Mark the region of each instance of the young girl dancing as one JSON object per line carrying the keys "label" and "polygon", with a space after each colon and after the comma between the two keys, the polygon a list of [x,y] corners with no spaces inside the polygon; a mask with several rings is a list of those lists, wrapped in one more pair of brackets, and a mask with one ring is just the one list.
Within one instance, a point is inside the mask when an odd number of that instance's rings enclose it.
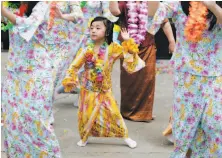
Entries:
{"label": "young girl dancing", "polygon": [[131,148],[135,148],[137,143],[128,137],[128,131],[112,93],[112,89],[111,74],[113,65],[116,60],[120,58],[124,58],[123,67],[130,73],[138,71],[144,67],[145,63],[141,60],[137,54],[139,50],[133,39],[130,39],[126,29],[121,30],[121,34],[124,40],[122,45],[112,42],[113,37],[113,23],[106,18],[102,17],[97,17],[91,22],[90,29],[90,37],[92,42],[87,44],[87,48],[81,48],[77,54],[77,55],[67,72],[67,76],[63,81],[63,86],[65,87],[65,91],[68,92],[75,88],[78,84],[78,71],[80,67],[84,65],[84,71],[81,77],[80,100],[79,99],[78,123],[81,140],[76,144],[80,146],[85,146],[87,143],[88,136],[101,137],[116,137],[123,138],[127,145]]}

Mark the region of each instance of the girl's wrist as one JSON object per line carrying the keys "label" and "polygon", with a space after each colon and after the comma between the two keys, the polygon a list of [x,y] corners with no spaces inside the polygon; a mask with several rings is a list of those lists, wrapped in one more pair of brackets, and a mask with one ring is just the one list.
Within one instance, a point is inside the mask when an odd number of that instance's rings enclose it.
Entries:
{"label": "girl's wrist", "polygon": [[129,38],[126,38],[122,40],[127,41],[131,39]]}
{"label": "girl's wrist", "polygon": [[62,13],[60,18],[64,20],[65,20],[65,15],[63,14]]}

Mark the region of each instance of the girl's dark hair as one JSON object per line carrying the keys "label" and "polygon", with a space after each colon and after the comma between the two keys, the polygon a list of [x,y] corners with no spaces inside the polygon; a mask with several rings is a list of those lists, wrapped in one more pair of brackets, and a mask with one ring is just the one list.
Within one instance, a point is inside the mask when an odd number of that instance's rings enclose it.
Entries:
{"label": "girl's dark hair", "polygon": [[102,21],[104,24],[106,28],[105,37],[107,43],[110,44],[113,42],[113,33],[114,23],[111,22],[111,21],[104,17],[98,16],[99,17],[95,17],[92,21],[90,25],[91,26],[93,22],[100,21]]}
{"label": "girl's dark hair", "polygon": [[[210,20],[210,25],[208,29],[210,31],[213,29],[217,21],[217,19],[215,15],[208,9],[208,12],[207,19]],[[181,1],[181,5],[184,13],[188,16],[189,14],[190,1]],[[216,1],[216,4],[220,6],[222,9],[222,1]]]}
{"label": "girl's dark hair", "polygon": [[27,11],[25,13],[26,16],[29,17],[31,15],[32,11],[35,6],[39,1],[23,1],[21,2],[28,5]]}

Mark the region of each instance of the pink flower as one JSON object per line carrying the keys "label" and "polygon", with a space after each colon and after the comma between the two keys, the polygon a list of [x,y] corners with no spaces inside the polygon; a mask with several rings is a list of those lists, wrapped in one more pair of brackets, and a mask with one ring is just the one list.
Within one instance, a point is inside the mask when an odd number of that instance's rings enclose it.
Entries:
{"label": "pink flower", "polygon": [[44,146],[44,144],[40,142],[36,142],[36,144],[39,148],[40,147]]}
{"label": "pink flower", "polygon": [[35,90],[33,90],[32,95],[33,98],[36,98],[37,94],[37,91]]}
{"label": "pink flower", "polygon": [[15,148],[16,148],[16,152],[22,153],[22,151],[18,145],[16,145]]}
{"label": "pink flower", "polygon": [[23,95],[24,98],[27,98],[28,96],[28,94],[26,90]]}
{"label": "pink flower", "polygon": [[219,47],[219,43],[216,43],[215,46],[215,52],[219,49],[220,45]]}
{"label": "pink flower", "polygon": [[210,136],[207,137],[208,142],[212,142],[210,141],[212,140]]}
{"label": "pink flower", "polygon": [[58,30],[54,30],[53,32],[54,34],[58,34]]}
{"label": "pink flower", "polygon": [[23,66],[20,66],[19,69],[19,71],[22,71],[23,70]]}
{"label": "pink flower", "polygon": [[50,106],[44,105],[44,107],[48,112],[50,108]]}
{"label": "pink flower", "polygon": [[220,121],[221,120],[222,122],[222,116],[218,115],[215,115],[214,118],[215,120]]}
{"label": "pink flower", "polygon": [[10,73],[8,76],[9,79],[12,79],[12,75]]}
{"label": "pink flower", "polygon": [[55,56],[55,54],[53,52],[50,56],[50,58],[54,58]]}
{"label": "pink flower", "polygon": [[208,128],[209,130],[213,130],[214,129],[213,126],[209,125]]}
{"label": "pink flower", "polygon": [[33,59],[34,57],[34,51],[33,50],[29,50],[27,54],[27,56],[29,59]]}
{"label": "pink flower", "polygon": [[31,137],[31,135],[29,131],[25,131],[24,133]]}
{"label": "pink flower", "polygon": [[202,75],[208,75],[208,71],[204,70],[202,73]]}
{"label": "pink flower", "polygon": [[208,61],[204,60],[202,60],[201,63],[205,66],[206,66],[210,63]]}
{"label": "pink flower", "polygon": [[54,149],[53,147],[53,152],[56,153],[57,153],[61,150],[57,147],[55,147]]}
{"label": "pink flower", "polygon": [[31,107],[31,111],[32,109],[33,111],[37,109],[33,108],[35,107]]}
{"label": "pink flower", "polygon": [[217,137],[215,140],[218,145],[220,142],[220,138]]}
{"label": "pink flower", "polygon": [[11,106],[13,107],[17,107],[17,104],[15,102],[11,102]]}
{"label": "pink flower", "polygon": [[22,132],[23,127],[21,123],[19,123],[18,128],[19,131]]}
{"label": "pink flower", "polygon": [[192,136],[188,135],[187,136],[186,138],[188,139],[192,139]]}
{"label": "pink flower", "polygon": [[189,124],[193,124],[195,121],[195,117],[191,116],[190,115],[187,119],[187,121]]}
{"label": "pink flower", "polygon": [[194,96],[191,92],[187,92],[183,94],[185,95],[183,96],[190,97],[194,97]]}
{"label": "pink flower", "polygon": [[28,115],[26,113],[25,117],[25,121],[30,122],[32,122],[32,118]]}
{"label": "pink flower", "polygon": [[87,8],[82,8],[82,12],[85,13],[87,13]]}
{"label": "pink flower", "polygon": [[193,106],[195,109],[199,108],[200,109],[201,108],[200,104],[196,103],[194,103]]}
{"label": "pink flower", "polygon": [[8,143],[5,139],[4,144],[5,148],[8,148]]}
{"label": "pink flower", "polygon": [[193,43],[189,45],[190,50],[193,52],[197,52],[196,47],[197,49],[197,44],[195,43]]}
{"label": "pink flower", "polygon": [[43,35],[42,34],[38,34],[37,36],[38,40],[42,40],[43,39]]}
{"label": "pink flower", "polygon": [[13,122],[11,125],[12,130],[16,130],[16,126]]}
{"label": "pink flower", "polygon": [[43,100],[45,100],[45,96],[42,95],[40,98]]}
{"label": "pink flower", "polygon": [[205,95],[204,91],[201,95],[202,95],[203,98]]}

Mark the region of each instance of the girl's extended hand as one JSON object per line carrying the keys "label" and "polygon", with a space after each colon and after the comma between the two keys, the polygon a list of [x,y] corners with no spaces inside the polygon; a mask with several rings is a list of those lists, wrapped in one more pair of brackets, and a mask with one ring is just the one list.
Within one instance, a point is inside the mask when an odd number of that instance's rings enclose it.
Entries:
{"label": "girl's extended hand", "polygon": [[126,28],[122,28],[124,29],[121,29],[121,37],[122,37],[124,41],[129,40],[130,37],[128,32],[127,32]]}
{"label": "girl's extended hand", "polygon": [[63,19],[63,15],[59,8],[57,6],[53,6],[55,11],[55,17],[58,18]]}
{"label": "girl's extended hand", "polygon": [[171,41],[173,42],[169,42],[169,53],[172,54],[174,52],[175,48],[175,41]]}

